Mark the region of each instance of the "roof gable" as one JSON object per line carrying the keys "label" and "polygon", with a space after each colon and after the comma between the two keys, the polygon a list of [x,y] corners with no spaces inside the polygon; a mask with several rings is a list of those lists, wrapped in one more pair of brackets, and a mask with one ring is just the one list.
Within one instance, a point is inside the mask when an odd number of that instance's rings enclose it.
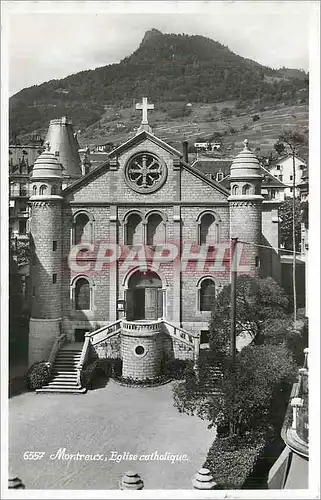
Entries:
{"label": "roof gable", "polygon": [[129,149],[148,139],[171,154],[175,156],[182,157],[182,154],[177,150],[149,132],[144,130],[110,152],[109,157],[112,158],[116,157],[122,154]]}

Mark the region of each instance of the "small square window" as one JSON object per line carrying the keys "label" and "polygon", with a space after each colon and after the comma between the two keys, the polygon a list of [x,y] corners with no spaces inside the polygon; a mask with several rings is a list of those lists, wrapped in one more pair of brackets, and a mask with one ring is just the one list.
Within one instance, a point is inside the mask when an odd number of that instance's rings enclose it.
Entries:
{"label": "small square window", "polygon": [[56,251],[57,249],[57,240],[54,240],[53,243],[53,251]]}
{"label": "small square window", "polygon": [[57,283],[57,275],[55,272],[52,276],[52,280],[53,284]]}
{"label": "small square window", "polygon": [[278,170],[280,170],[281,166],[280,168],[280,165],[277,165],[276,168]]}

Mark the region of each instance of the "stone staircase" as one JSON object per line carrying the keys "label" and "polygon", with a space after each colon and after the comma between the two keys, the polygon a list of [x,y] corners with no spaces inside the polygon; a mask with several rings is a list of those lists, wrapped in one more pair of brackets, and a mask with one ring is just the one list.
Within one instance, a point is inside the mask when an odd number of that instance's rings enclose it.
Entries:
{"label": "stone staircase", "polygon": [[47,385],[43,386],[41,389],[37,389],[36,392],[42,393],[46,392],[57,393],[83,393],[87,390],[77,383],[77,370],[76,368],[81,356],[82,344],[76,343],[78,344],[68,344],[62,347],[58,352],[54,361],[51,373],[51,378]]}

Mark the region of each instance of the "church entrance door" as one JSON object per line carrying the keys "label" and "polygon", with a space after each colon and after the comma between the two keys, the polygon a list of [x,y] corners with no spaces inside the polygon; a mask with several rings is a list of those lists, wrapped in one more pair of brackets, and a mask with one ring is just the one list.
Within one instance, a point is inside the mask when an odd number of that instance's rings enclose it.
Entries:
{"label": "church entrance door", "polygon": [[163,316],[163,296],[162,283],[157,273],[149,271],[143,272],[138,271],[130,278],[126,298],[126,318],[131,321],[147,319],[154,320]]}

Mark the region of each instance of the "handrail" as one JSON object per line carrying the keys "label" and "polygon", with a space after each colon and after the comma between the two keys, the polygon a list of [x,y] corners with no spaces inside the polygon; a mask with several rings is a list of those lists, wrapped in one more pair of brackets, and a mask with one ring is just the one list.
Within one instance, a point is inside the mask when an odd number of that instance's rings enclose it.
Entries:
{"label": "handrail", "polygon": [[85,334],[85,339],[82,350],[80,359],[76,367],[77,375],[77,384],[80,385],[81,383],[81,373],[84,364],[88,355],[89,350],[90,342],[89,338],[86,335],[88,334]]}
{"label": "handrail", "polygon": [[63,333],[62,333],[58,335],[55,340],[48,359],[47,364],[50,368],[50,371],[52,367],[57,354],[60,348],[61,342],[66,339],[66,335]]}
{"label": "handrail", "polygon": [[[82,349],[81,356],[79,362],[76,367],[77,373],[77,383],[81,385],[81,373],[84,365],[87,359],[91,345],[93,346],[98,344],[104,341],[108,338],[112,337],[120,332],[120,325],[122,320],[120,319],[106,326],[104,326],[92,332],[86,332],[85,336],[85,340]],[[94,337],[106,331],[106,335],[102,338],[95,342]]]}
{"label": "handrail", "polygon": [[[192,333],[185,330],[184,329],[173,324],[168,322],[167,320],[163,320],[163,324],[168,326],[173,330],[168,332],[172,337],[190,346],[193,345],[195,348],[195,344],[198,339],[198,335]],[[176,331],[180,332],[178,335]]]}
{"label": "handrail", "polygon": [[94,342],[91,338],[90,341],[93,346],[105,341],[111,338],[121,332],[121,327],[119,326],[120,327],[116,329],[111,331],[112,332],[107,332],[105,336],[102,338],[98,339],[98,341]]}
{"label": "handrail", "polygon": [[121,325],[120,324],[122,320],[120,319],[116,321],[115,322],[108,325],[106,325],[92,332],[87,332],[85,335],[85,337],[89,337],[90,338],[102,332],[107,329],[109,329],[117,325]]}

